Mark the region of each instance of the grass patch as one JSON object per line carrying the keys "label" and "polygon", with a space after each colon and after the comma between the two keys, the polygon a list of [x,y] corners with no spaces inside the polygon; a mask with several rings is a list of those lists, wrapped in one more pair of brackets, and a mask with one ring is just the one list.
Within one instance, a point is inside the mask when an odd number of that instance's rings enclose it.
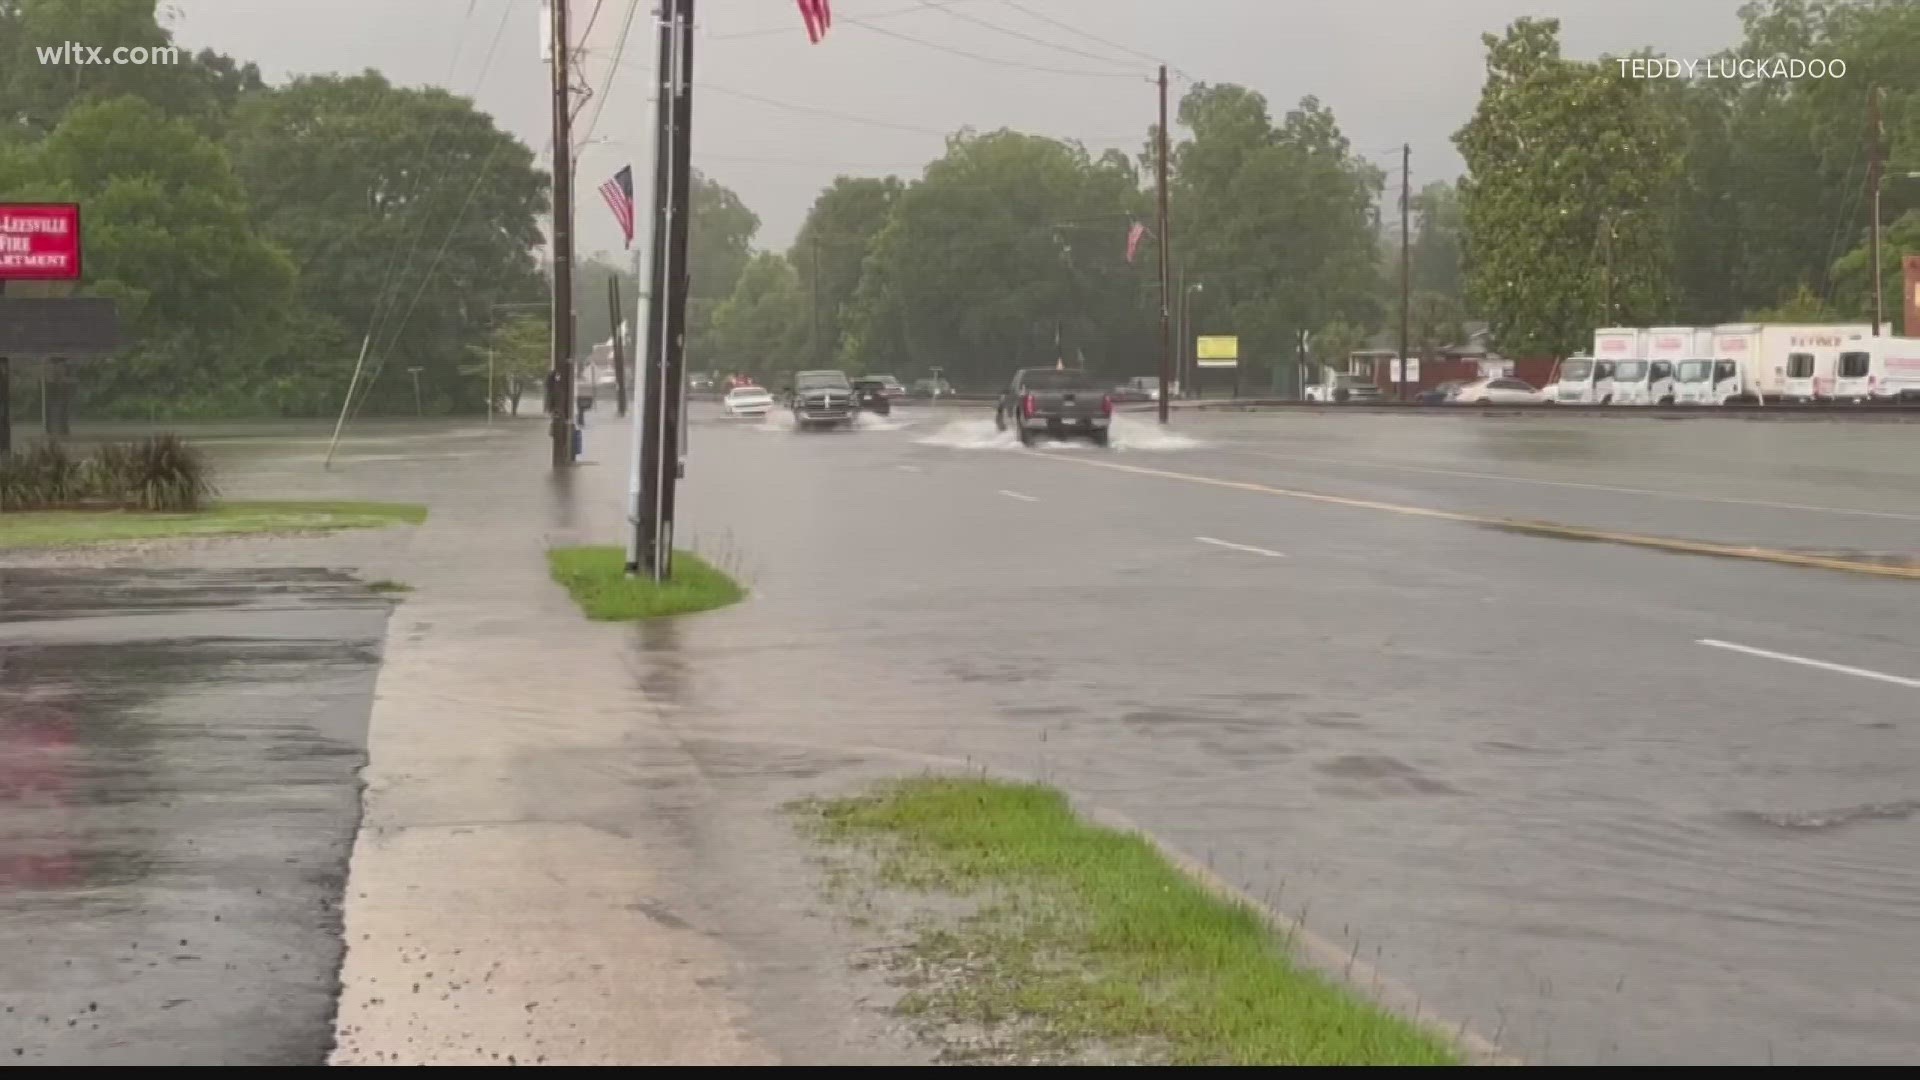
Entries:
{"label": "grass patch", "polygon": [[806,805],[814,827],[827,840],[868,845],[876,856],[870,864],[883,884],[975,899],[974,913],[919,928],[913,950],[916,969],[948,972],[908,994],[900,1011],[949,1023],[1022,1029],[1027,1046],[1070,1043],[1171,1064],[1277,1065],[1456,1064],[1461,1060],[1448,1041],[1349,992],[1295,962],[1259,913],[1222,900],[1180,872],[1144,838],[1082,822],[1061,793],[1050,788],[973,779],[925,777],[890,784],[869,795]]}
{"label": "grass patch", "polygon": [[148,539],[189,538],[270,533],[327,531],[421,523],[428,515],[424,505],[368,502],[224,502],[193,512],[153,512],[110,510],[17,511],[0,513],[0,548],[60,547]]}
{"label": "grass patch", "polygon": [[553,578],[565,587],[590,619],[601,621],[632,621],[709,610],[738,602],[747,592],[732,577],[689,551],[676,550],[672,562],[672,578],[659,585],[643,577],[629,578],[625,572],[625,550],[614,546],[583,546],[551,549],[547,556]]}
{"label": "grass patch", "polygon": [[413,591],[413,587],[404,583],[387,579],[381,579],[368,584],[369,590],[376,593],[387,594],[394,594],[405,593]]}

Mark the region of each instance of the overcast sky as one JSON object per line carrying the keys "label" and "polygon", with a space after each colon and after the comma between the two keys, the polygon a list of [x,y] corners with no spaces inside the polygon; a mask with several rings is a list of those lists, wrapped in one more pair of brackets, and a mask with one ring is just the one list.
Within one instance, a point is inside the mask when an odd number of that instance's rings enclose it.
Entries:
{"label": "overcast sky", "polygon": [[[823,45],[809,45],[792,0],[702,0],[696,53],[695,164],[739,193],[762,220],[761,246],[785,247],[820,188],[837,175],[912,174],[942,150],[942,134],[962,126],[1014,128],[1136,150],[1155,114],[1151,56],[1198,80],[1247,84],[1265,94],[1277,115],[1305,94],[1327,103],[1358,152],[1397,171],[1399,143],[1411,143],[1414,186],[1461,171],[1449,138],[1474,108],[1483,76],[1481,35],[1524,15],[1558,16],[1569,54],[1590,57],[1649,45],[1678,58],[1703,57],[1738,40],[1737,0],[833,0],[836,24]],[[539,59],[539,0],[172,0],[169,20],[182,46],[212,48],[259,64],[270,82],[305,73],[379,70],[401,85],[439,84],[469,97],[537,151],[546,147],[549,128],[548,76]],[[620,248],[619,233],[593,189],[624,162],[645,173],[651,0],[638,0],[623,61],[612,64],[630,0],[571,0],[576,39],[591,17],[585,73],[597,90],[614,76],[604,101],[588,103],[581,124],[601,109],[580,166],[578,221],[584,250]]]}

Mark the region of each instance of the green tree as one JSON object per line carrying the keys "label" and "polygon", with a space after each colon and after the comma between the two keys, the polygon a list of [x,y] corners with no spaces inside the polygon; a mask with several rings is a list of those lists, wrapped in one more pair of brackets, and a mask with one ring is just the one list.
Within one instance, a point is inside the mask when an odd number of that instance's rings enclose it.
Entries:
{"label": "green tree", "polygon": [[495,407],[504,402],[510,415],[517,416],[522,396],[529,388],[542,386],[550,367],[551,343],[551,323],[545,316],[522,314],[508,319],[488,333],[484,343],[468,346],[472,362],[463,370],[466,375],[483,380],[491,379]]}
{"label": "green tree", "polygon": [[82,104],[125,96],[136,96],[169,116],[189,120],[205,134],[218,138],[227,113],[242,94],[263,88],[257,68],[206,49],[197,54],[181,48],[179,63],[138,65],[122,64],[42,63],[38,49],[57,49],[66,43],[158,49],[173,46],[172,34],[158,22],[157,0],[0,0],[0,129],[11,128],[37,138],[50,133],[68,110]]}
{"label": "green tree", "polygon": [[791,349],[804,316],[797,273],[785,257],[775,253],[759,253],[750,260],[739,277],[733,295],[716,308],[707,345],[710,352],[698,366],[758,376],[764,382],[780,374],[808,366]]}
{"label": "green tree", "polygon": [[1776,305],[1751,311],[1747,316],[1750,321],[1765,323],[1821,323],[1833,321],[1839,317],[1839,313],[1829,302],[1806,286],[1802,286],[1793,296]]}
{"label": "green tree", "polygon": [[1137,172],[1118,151],[1096,158],[1078,144],[1004,130],[985,134],[963,132],[948,139],[947,153],[897,196],[885,227],[876,234],[847,327],[842,356],[855,369],[888,371],[911,376],[938,365],[956,385],[996,385],[1014,369],[1085,354],[1089,368],[1111,372],[1146,370],[1158,350],[1157,321],[1145,303],[1150,270],[1125,263],[1125,229],[1145,209]]}
{"label": "green tree", "polygon": [[325,322],[306,318],[292,304],[295,270],[287,255],[258,234],[249,218],[243,192],[222,150],[184,119],[168,119],[142,98],[97,99],[68,111],[47,139],[11,155],[16,181],[32,177],[19,196],[81,201],[87,209],[84,258],[86,292],[117,298],[124,333],[134,345],[114,362],[91,366],[81,385],[81,407],[100,411],[202,415],[252,408],[290,409],[317,365],[336,358],[339,343]]}
{"label": "green tree", "polygon": [[696,300],[721,301],[731,295],[740,276],[752,256],[752,244],[760,226],[760,220],[730,188],[695,170],[690,197],[690,211],[688,264],[692,275],[689,296]]}
{"label": "green tree", "polygon": [[430,411],[471,408],[485,396],[463,373],[471,345],[482,341],[498,304],[535,300],[549,293],[530,253],[542,240],[536,217],[547,207],[549,179],[535,168],[532,152],[465,99],[437,89],[397,88],[377,73],[305,77],[240,102],[227,140],[263,231],[291,253],[300,271],[299,296],[307,306],[341,324],[355,340],[370,333],[368,407],[374,411],[412,412],[412,384],[405,378],[380,379],[380,372],[418,367]]}
{"label": "green tree", "polygon": [[806,312],[800,344],[801,362],[810,367],[828,365],[839,355],[853,301],[859,289],[867,256],[905,186],[898,178],[857,178],[840,176],[817,197],[787,257],[794,267]]}
{"label": "green tree", "polygon": [[1457,190],[1450,181],[1436,181],[1426,185],[1413,197],[1411,210],[1416,217],[1409,260],[1409,276],[1413,291],[1458,298],[1463,293],[1462,251],[1463,215]]}
{"label": "green tree", "polygon": [[1491,323],[1495,343],[1510,354],[1567,354],[1580,348],[1596,325],[1655,322],[1672,307],[1671,246],[1659,209],[1669,195],[1681,161],[1669,123],[1654,106],[1641,80],[1625,79],[1611,60],[1595,64],[1567,60],[1560,54],[1557,19],[1520,19],[1502,36],[1482,35],[1487,49],[1487,77],[1475,115],[1454,137],[1470,172],[1460,186],[1466,241],[1468,302]]}
{"label": "green tree", "polygon": [[1177,118],[1191,133],[1174,147],[1172,185],[1175,253],[1204,288],[1194,299],[1195,316],[1215,328],[1230,328],[1242,338],[1241,375],[1269,369],[1281,390],[1296,390],[1298,333],[1333,322],[1372,323],[1380,310],[1377,200],[1384,180],[1380,170],[1354,155],[1331,112],[1310,96],[1274,124],[1262,95],[1241,86],[1200,84],[1182,98]]}

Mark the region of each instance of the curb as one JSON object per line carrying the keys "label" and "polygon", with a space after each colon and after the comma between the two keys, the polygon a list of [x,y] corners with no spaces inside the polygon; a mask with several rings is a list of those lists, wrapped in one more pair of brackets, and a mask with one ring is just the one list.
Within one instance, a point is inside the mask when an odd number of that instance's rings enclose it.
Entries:
{"label": "curb", "polygon": [[845,748],[852,754],[910,762],[931,770],[975,776],[1001,778],[1051,787],[1064,793],[1075,810],[1091,822],[1144,839],[1169,863],[1216,897],[1257,913],[1287,943],[1289,952],[1298,960],[1367,1001],[1424,1028],[1451,1043],[1473,1066],[1520,1066],[1528,1063],[1504,1050],[1465,1021],[1454,1021],[1432,1010],[1417,993],[1385,975],[1379,968],[1307,927],[1301,921],[1266,904],[1215,873],[1198,860],[1161,839],[1119,811],[1087,803],[1071,791],[1052,782],[1012,770],[990,770],[978,762],[883,747],[861,746]]}

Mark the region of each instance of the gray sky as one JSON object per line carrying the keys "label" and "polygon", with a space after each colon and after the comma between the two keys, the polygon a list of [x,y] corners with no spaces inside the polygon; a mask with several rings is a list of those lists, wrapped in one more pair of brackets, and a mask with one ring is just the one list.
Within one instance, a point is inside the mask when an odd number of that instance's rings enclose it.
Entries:
{"label": "gray sky", "polygon": [[[1472,112],[1483,77],[1481,35],[1524,15],[1557,16],[1569,54],[1587,57],[1649,45],[1676,58],[1702,57],[1737,41],[1739,0],[836,0],[836,26],[821,46],[808,44],[793,0],[703,0],[696,53],[695,162],[737,192],[762,217],[761,246],[785,247],[820,188],[837,175],[911,175],[942,150],[942,134],[962,126],[1014,128],[1136,150],[1155,114],[1151,62],[1112,45],[1161,59],[1198,80],[1245,83],[1265,94],[1277,115],[1308,93],[1327,103],[1360,153],[1397,171],[1399,143],[1412,144],[1414,186],[1460,172],[1449,137]],[[213,48],[259,64],[270,82],[296,74],[377,68],[399,84],[441,84],[471,98],[538,151],[549,134],[548,77],[539,59],[539,0],[172,0],[170,22],[181,45]],[[574,26],[585,27],[596,6],[585,72],[596,88],[615,75],[589,146],[580,159],[578,219],[583,248],[617,250],[620,234],[593,189],[624,162],[645,173],[651,0],[638,0],[624,61],[611,64],[629,0],[571,0]],[[1021,12],[1021,7],[1114,43],[1102,44]],[[1035,44],[1019,35],[1039,38],[1091,56]],[[888,36],[920,38],[971,57]],[[497,31],[499,48],[482,69]]]}

